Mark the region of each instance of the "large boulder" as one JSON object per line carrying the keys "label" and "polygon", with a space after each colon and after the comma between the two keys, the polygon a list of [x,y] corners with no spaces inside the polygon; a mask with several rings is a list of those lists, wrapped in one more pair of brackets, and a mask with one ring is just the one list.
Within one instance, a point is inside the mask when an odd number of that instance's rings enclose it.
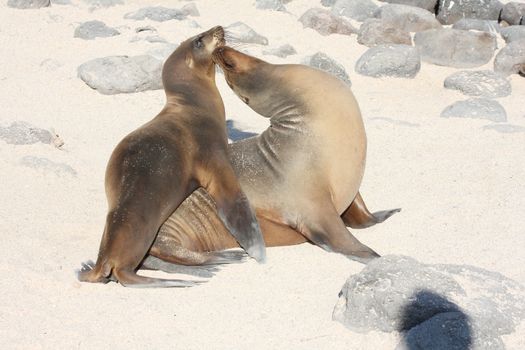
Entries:
{"label": "large boulder", "polygon": [[516,25],[525,24],[525,20],[522,19],[525,17],[525,3],[509,2],[503,6],[501,13],[500,19],[506,22],[511,25]]}
{"label": "large boulder", "polygon": [[97,20],[89,21],[81,24],[76,28],[74,33],[74,37],[80,38],[86,40],[92,40],[98,37],[109,37],[119,35],[120,33],[119,31],[113,28],[109,27],[104,23]]}
{"label": "large boulder", "polygon": [[397,45],[392,44],[388,45],[380,45],[369,49],[362,55],[356,63],[355,71],[363,75],[375,77],[381,77],[385,76],[392,77],[413,78],[420,71],[420,58],[418,50],[414,47],[406,45]]}
{"label": "large boulder", "polygon": [[447,77],[444,82],[444,88],[459,90],[464,94],[470,96],[476,96],[488,98],[493,98],[504,97],[510,95],[512,91],[510,82],[503,75],[487,70],[481,71],[458,71]]}
{"label": "large boulder", "polygon": [[503,74],[509,75],[510,74],[519,73],[525,76],[525,39],[519,39],[521,40],[512,41],[499,51],[494,60],[494,70]]}
{"label": "large boulder", "polygon": [[357,29],[352,26],[350,22],[338,16],[334,15],[331,11],[319,8],[311,8],[304,13],[299,19],[305,28],[312,28],[324,36],[336,33],[339,34],[348,35],[357,33]]}
{"label": "large boulder", "polygon": [[471,98],[464,101],[459,101],[450,105],[444,109],[440,116],[443,118],[461,118],[484,119],[496,122],[507,122],[507,117],[504,109],[496,100],[481,98]]}
{"label": "large boulder", "polygon": [[422,8],[430,12],[434,13],[436,5],[438,0],[378,0],[381,1],[386,2],[394,4],[398,4],[405,5]]}
{"label": "large boulder", "polygon": [[401,332],[402,340],[396,349],[497,349],[502,343],[501,336],[513,332],[517,326],[525,317],[525,288],[518,283],[498,273],[467,265],[423,264],[411,258],[402,256],[385,256],[372,261],[359,273],[349,277],[342,289],[338,302],[333,310],[333,319],[340,322],[351,330],[362,332],[375,331],[391,332],[396,331]]}
{"label": "large boulder", "polygon": [[339,16],[344,16],[348,17],[357,21],[363,21],[367,19],[372,17],[377,7],[371,0],[339,0],[334,3],[332,10],[333,13]]}
{"label": "large boulder", "polygon": [[414,40],[415,45],[419,48],[421,55],[423,61],[439,65],[460,68],[468,68],[477,67],[490,61],[496,48],[496,39],[494,35],[483,32],[475,32],[452,29],[434,29],[416,33]]}
{"label": "large boulder", "polygon": [[385,23],[380,19],[371,18],[362,23],[359,30],[357,40],[361,44],[370,47],[385,44],[397,44],[412,45],[412,40],[409,32],[402,30],[391,24]]}
{"label": "large boulder", "polygon": [[343,65],[342,65],[324,53],[318,52],[313,55],[306,57],[303,59],[302,63],[307,65],[321,70],[331,74],[337,77],[351,87],[351,82],[349,77]]}
{"label": "large boulder", "polygon": [[503,38],[507,44],[511,42],[523,39],[525,39],[525,25],[513,25],[506,27],[502,28],[500,33]]}
{"label": "large boulder", "polygon": [[453,24],[463,18],[468,18],[492,20],[498,20],[501,11],[504,6],[497,0],[464,0],[460,1],[456,0],[439,0],[438,12],[436,18],[443,24]]}
{"label": "large boulder", "polygon": [[162,83],[161,75],[162,69],[162,61],[149,55],[143,55],[134,57],[122,56],[112,56],[94,59],[85,63],[78,67],[78,75],[87,85],[103,94],[131,93],[149,90],[162,89]]}
{"label": "large boulder", "polygon": [[441,24],[437,21],[432,13],[421,8],[404,5],[392,4],[388,4],[379,8],[374,14],[375,18],[380,18],[385,23],[408,32],[417,32],[435,28],[440,28]]}
{"label": "large boulder", "polygon": [[453,29],[466,30],[474,30],[487,32],[492,33],[500,33],[500,27],[499,23],[495,20],[484,20],[467,18],[463,18],[456,22],[452,27]]}

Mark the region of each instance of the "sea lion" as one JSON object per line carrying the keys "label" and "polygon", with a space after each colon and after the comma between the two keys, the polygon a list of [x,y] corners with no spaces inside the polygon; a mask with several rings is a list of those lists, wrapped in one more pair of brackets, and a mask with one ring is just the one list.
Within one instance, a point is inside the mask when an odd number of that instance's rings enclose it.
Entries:
{"label": "sea lion", "polygon": [[[352,259],[365,262],[380,255],[356,239],[345,227],[364,228],[382,222],[401,209],[388,210],[373,214],[369,212],[358,190],[364,173],[366,150],[366,136],[358,105],[349,87],[334,76],[311,67],[300,65],[274,65],[226,47],[220,47],[214,51],[214,61],[223,69],[227,83],[240,98],[256,112],[270,119],[271,126],[261,134],[229,145],[229,157],[243,189],[254,207],[267,246],[290,245],[310,241],[329,251],[341,253]],[[155,256],[161,256],[167,261],[176,263],[174,247],[199,254],[203,252],[234,248],[236,244],[221,225],[214,211],[214,203],[203,189],[199,189],[186,200],[162,226],[151,250]]]}
{"label": "sea lion", "polygon": [[[258,261],[265,261],[265,246],[256,218],[228,160],[224,105],[215,83],[215,66],[212,60],[212,53],[215,48],[224,45],[224,29],[218,26],[185,41],[174,51],[164,64],[162,78],[167,101],[165,106],[156,117],[125,137],[113,151],[106,170],[105,186],[109,209],[96,265],[86,263],[78,274],[78,280],[89,282],[107,282],[111,279],[132,287],[187,287],[195,284],[189,281],[152,278],[137,275],[136,270],[148,252],[154,255],[150,248],[161,225],[189,194],[199,187],[204,187],[216,204],[218,217],[232,235],[231,239],[235,241]],[[197,262],[201,264],[231,262],[242,256],[219,252],[208,254]],[[191,265],[195,263],[191,256],[179,258],[181,263]]]}

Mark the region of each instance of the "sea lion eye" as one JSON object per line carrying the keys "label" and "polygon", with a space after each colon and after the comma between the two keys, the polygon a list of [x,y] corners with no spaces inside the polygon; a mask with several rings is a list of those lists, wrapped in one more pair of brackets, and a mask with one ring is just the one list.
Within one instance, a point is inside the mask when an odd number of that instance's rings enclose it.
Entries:
{"label": "sea lion eye", "polygon": [[202,37],[197,38],[194,42],[194,47],[198,49],[202,48],[203,46]]}

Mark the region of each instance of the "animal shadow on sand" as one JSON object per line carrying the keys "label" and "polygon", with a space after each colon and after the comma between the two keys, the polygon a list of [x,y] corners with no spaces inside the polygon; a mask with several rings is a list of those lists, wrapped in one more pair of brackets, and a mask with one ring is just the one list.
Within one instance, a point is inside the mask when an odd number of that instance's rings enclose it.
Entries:
{"label": "animal shadow on sand", "polygon": [[226,123],[228,135],[228,138],[232,140],[234,142],[242,140],[253,136],[257,136],[258,134],[257,133],[247,132],[242,130],[235,127],[234,122],[233,120],[227,120]]}
{"label": "animal shadow on sand", "polygon": [[471,349],[473,345],[473,340],[471,322],[468,316],[457,305],[446,298],[429,290],[419,290],[414,296],[409,303],[402,308],[399,326],[399,330],[402,334],[402,349],[411,350],[418,350],[422,349],[431,350],[464,350]]}

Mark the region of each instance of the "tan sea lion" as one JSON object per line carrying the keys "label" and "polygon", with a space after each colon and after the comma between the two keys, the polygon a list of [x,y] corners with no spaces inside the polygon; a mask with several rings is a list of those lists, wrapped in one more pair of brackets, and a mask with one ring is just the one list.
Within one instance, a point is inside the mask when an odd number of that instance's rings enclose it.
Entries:
{"label": "tan sea lion", "polygon": [[[345,227],[364,228],[384,221],[400,209],[388,210],[371,215],[358,191],[364,174],[366,151],[366,136],[358,105],[349,87],[334,76],[311,67],[300,65],[274,65],[226,47],[219,47],[214,54],[214,60],[223,69],[227,83],[240,98],[259,114],[270,118],[271,126],[261,134],[229,145],[229,157],[243,189],[254,207],[267,246],[289,245],[310,241],[329,251],[341,253],[352,259],[365,262],[379,255],[359,241]],[[220,223],[215,213],[214,204],[203,189],[199,189],[186,200],[163,225],[151,250],[152,254],[168,262],[178,263],[177,255],[182,253],[199,255],[205,252],[233,248],[238,246]],[[153,268],[146,259],[144,266]]]}
{"label": "tan sea lion", "polygon": [[[227,156],[227,138],[223,103],[215,83],[215,66],[212,60],[212,53],[215,48],[224,45],[224,31],[222,27],[215,27],[182,43],[167,60],[163,68],[162,77],[167,99],[166,105],[155,118],[126,136],[114,150],[107,167],[105,184],[109,210],[96,264],[86,264],[78,274],[79,280],[89,282],[107,282],[111,279],[116,280],[125,286],[140,287],[184,287],[194,285],[191,281],[158,279],[137,275],[136,270],[150,249],[160,227],[186,197],[199,187],[205,188],[216,204],[218,217],[232,235],[231,239],[245,249],[251,256],[260,261],[265,260],[265,249],[259,225],[245,195],[242,191]],[[241,256],[218,252],[207,254],[199,263],[220,263],[234,261]],[[182,259],[182,263],[192,264],[192,260]]]}

